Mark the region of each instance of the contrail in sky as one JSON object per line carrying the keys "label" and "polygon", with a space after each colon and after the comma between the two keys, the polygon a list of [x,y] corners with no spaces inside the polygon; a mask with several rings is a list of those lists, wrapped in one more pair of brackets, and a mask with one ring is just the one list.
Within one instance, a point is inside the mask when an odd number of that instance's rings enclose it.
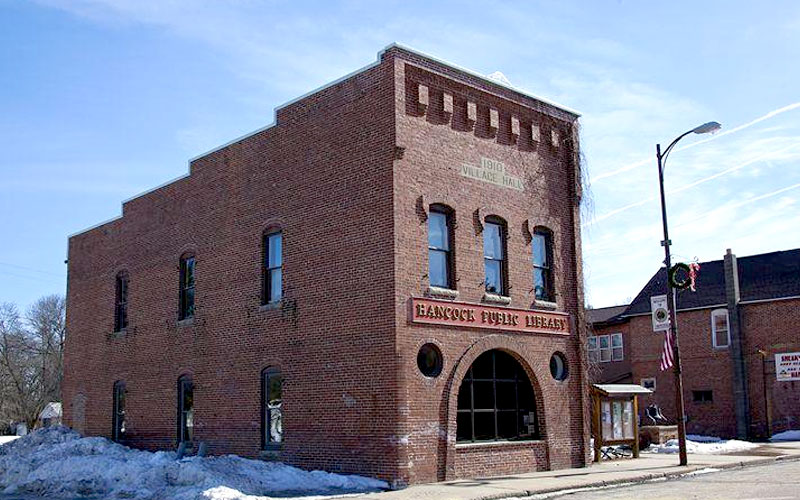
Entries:
{"label": "contrail in sky", "polygon": [[[770,151],[746,161],[740,164],[717,173],[669,191],[665,194],[675,194],[730,173],[741,169],[752,164],[762,160],[766,157],[782,153],[800,146],[800,143],[794,143],[778,150]],[[615,215],[646,204],[657,199],[656,197],[652,196],[644,199],[618,208],[605,213],[586,223],[585,226],[589,226],[609,218]]]}
{"label": "contrail in sky", "polygon": [[[718,139],[721,137],[743,130],[763,121],[778,115],[795,109],[800,108],[800,101],[769,112],[764,115],[746,123],[729,130],[716,134],[710,137],[687,145],[674,150],[679,151],[685,150]],[[591,183],[597,181],[617,175],[651,163],[653,158],[645,160],[639,161],[625,166],[613,171],[602,174],[590,179]]]}

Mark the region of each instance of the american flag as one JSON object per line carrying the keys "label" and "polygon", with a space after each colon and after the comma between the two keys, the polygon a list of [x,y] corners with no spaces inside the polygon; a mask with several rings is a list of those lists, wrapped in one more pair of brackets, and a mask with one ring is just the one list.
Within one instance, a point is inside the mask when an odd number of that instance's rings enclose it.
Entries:
{"label": "american flag", "polygon": [[663,371],[673,366],[673,358],[674,354],[673,347],[673,341],[671,329],[665,330],[665,336],[662,355],[661,358],[661,370]]}

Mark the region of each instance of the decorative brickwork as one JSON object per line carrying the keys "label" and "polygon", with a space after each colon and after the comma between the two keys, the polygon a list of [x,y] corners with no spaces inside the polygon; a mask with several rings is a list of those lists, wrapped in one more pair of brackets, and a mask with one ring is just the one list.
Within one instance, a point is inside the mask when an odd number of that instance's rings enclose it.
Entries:
{"label": "decorative brickwork", "polygon": [[[398,485],[470,476],[503,474],[584,465],[587,430],[586,374],[583,368],[583,307],[578,207],[580,191],[574,114],[401,48],[391,46],[371,67],[278,109],[275,125],[191,161],[190,175],[124,203],[122,217],[72,237],[69,243],[68,342],[65,353],[65,421],[91,435],[111,436],[113,382],[124,381],[126,389],[126,435],[130,446],[169,450],[177,445],[177,377],[189,374],[193,382],[195,442],[207,442],[210,452],[272,457],[301,467],[377,476]],[[508,302],[515,309],[535,309],[530,238],[525,229],[543,225],[553,232],[555,312],[566,314],[569,335],[531,334],[409,322],[409,299],[429,295],[426,214],[434,202],[454,209],[453,242],[458,300],[479,305],[485,301],[482,222],[489,215],[502,216],[508,225]],[[455,398],[469,363],[488,349],[503,349],[521,362],[533,385],[538,412],[540,440],[466,445],[456,444]],[[283,438],[279,451],[260,451],[260,373],[269,366],[283,374],[282,409]],[[279,303],[262,305],[262,236],[276,227],[282,231],[283,297]],[[194,317],[178,322],[179,258],[189,252],[195,257]],[[521,179],[523,190],[465,177],[458,170],[464,164],[479,165],[484,157],[500,163],[506,176]],[[130,280],[127,330],[113,336],[115,275],[124,268]],[[430,379],[419,371],[416,354],[424,343],[434,343],[442,353],[442,374]],[[571,375],[561,383],[550,376],[549,359],[556,350],[564,354]],[[556,130],[559,141],[534,139],[534,123],[541,138]]]}

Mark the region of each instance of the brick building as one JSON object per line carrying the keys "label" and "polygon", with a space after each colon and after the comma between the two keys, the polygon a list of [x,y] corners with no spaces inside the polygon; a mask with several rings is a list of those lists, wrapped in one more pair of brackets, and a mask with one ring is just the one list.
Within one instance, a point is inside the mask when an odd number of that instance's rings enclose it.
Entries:
{"label": "brick building", "polygon": [[[800,333],[796,327],[800,322],[800,250],[776,252],[738,258],[729,251],[722,260],[701,263],[696,292],[682,291],[677,294],[678,322],[688,432],[722,437],[757,438],[785,430],[800,428],[800,382],[776,375],[776,355],[800,352]],[[595,379],[602,382],[638,383],[654,388],[653,395],[642,398],[640,410],[655,402],[670,421],[676,422],[673,370],[661,372],[659,364],[664,335],[653,333],[649,297],[664,294],[666,273],[663,268],[655,274],[629,306],[587,311],[587,320],[594,326],[589,338],[589,355]]]}
{"label": "brick building", "polygon": [[587,434],[586,373],[580,357],[586,336],[575,326],[583,321],[579,207],[581,195],[576,113],[397,45],[391,45],[371,65],[277,109],[274,124],[190,161],[190,174],[124,203],[121,217],[70,237],[64,391],[66,424],[87,434],[107,436],[144,449],[174,449],[178,443],[207,444],[210,453],[231,453],[279,460],[302,467],[375,476],[400,484],[585,465]]}

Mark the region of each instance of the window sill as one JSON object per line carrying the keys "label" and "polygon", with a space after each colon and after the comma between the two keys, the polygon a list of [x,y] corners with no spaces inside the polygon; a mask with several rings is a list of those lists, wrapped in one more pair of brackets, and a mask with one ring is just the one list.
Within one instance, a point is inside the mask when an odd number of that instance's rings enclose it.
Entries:
{"label": "window sill", "polygon": [[280,452],[281,450],[280,446],[271,446],[266,449],[262,449],[259,453],[259,459],[267,461],[275,461],[279,460],[280,456]]}
{"label": "window sill", "polygon": [[182,320],[178,320],[176,324],[178,328],[179,327],[183,327],[192,326],[194,325],[194,317],[190,317],[192,318],[187,318]]}
{"label": "window sill", "polygon": [[488,303],[504,305],[509,305],[511,302],[511,297],[505,296],[485,292],[482,299],[483,302]]}
{"label": "window sill", "polygon": [[534,304],[534,308],[539,309],[551,310],[555,310],[558,308],[558,304],[556,302],[552,302],[543,300],[535,300]]}
{"label": "window sill", "polygon": [[429,286],[427,292],[428,296],[446,299],[455,300],[459,295],[459,291],[447,288],[438,287],[434,286]]}
{"label": "window sill", "polygon": [[544,443],[544,440],[540,439],[522,439],[518,440],[504,440],[492,441],[470,442],[457,442],[455,446],[458,449],[472,448],[489,447],[523,446],[535,445]]}
{"label": "window sill", "polygon": [[116,331],[112,331],[106,336],[110,339],[118,339],[126,337],[128,333],[128,329],[127,328],[123,328],[123,329]]}
{"label": "window sill", "polygon": [[260,305],[259,310],[260,311],[268,311],[277,310],[281,308],[281,301],[273,301],[275,302],[271,302],[264,304]]}

